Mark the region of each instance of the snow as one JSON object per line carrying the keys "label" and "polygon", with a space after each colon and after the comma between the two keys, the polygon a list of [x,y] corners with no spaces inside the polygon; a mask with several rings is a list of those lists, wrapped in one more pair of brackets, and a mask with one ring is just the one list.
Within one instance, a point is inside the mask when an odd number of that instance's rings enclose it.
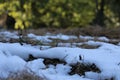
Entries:
{"label": "snow", "polygon": [[[37,47],[27,44],[21,46],[19,43],[0,43],[0,77],[2,78],[6,78],[12,73],[16,73],[25,69],[27,69],[33,71],[36,75],[44,77],[48,79],[49,80],[102,80],[109,79],[113,77],[116,79],[114,80],[120,80],[120,46],[108,43],[103,42],[93,41],[93,37],[88,36],[86,37],[81,36],[81,38],[89,39],[91,39],[84,43],[86,44],[93,45],[99,45],[99,47],[95,49],[85,49],[77,47],[57,47],[49,48],[41,50]],[[94,63],[101,71],[100,73],[89,71],[90,72],[85,72],[85,76],[81,76],[77,74],[71,75],[67,74],[71,71],[71,66],[69,65],[73,65],[77,63],[77,62],[90,63]],[[69,36],[61,34],[54,36],[47,35],[43,36],[38,36],[33,34],[29,34],[28,37],[33,38],[39,40],[46,40],[46,42],[50,42],[53,41],[48,39],[51,38],[58,38],[64,40],[75,39],[75,36]],[[47,67],[43,62],[44,60],[44,58],[57,59],[64,61],[68,64],[57,64],[56,66],[52,65],[52,64]],[[29,57],[29,55],[34,55],[32,56],[38,58],[36,59],[31,61],[27,61]],[[12,34],[13,35],[15,35],[11,37],[17,36],[16,33],[12,33],[7,32],[3,33],[1,33],[8,36]],[[98,38],[106,41],[109,41],[109,39],[104,37],[103,37]],[[82,60],[80,60],[80,55],[82,58]]]}
{"label": "snow", "polygon": [[48,34],[47,34],[43,36],[37,36],[34,34],[31,33],[27,35],[29,36],[27,37],[31,38],[42,41],[43,42],[51,42],[53,41],[49,39],[58,39],[63,40],[76,39],[78,37],[74,36],[71,36],[73,35],[69,36],[62,34],[54,35],[50,34],[52,35]]}
{"label": "snow", "polygon": [[36,59],[38,60],[29,61],[26,65],[26,67],[35,72],[36,72],[37,75],[39,69],[43,69],[46,68],[46,67],[43,62],[43,59]]}
{"label": "snow", "polygon": [[24,46],[22,46],[18,43],[12,43],[14,44],[8,43],[0,43],[0,50],[6,53],[7,52],[8,54],[8,52],[13,55],[16,55],[26,60],[27,60],[30,54],[37,55],[38,54],[40,50],[37,49],[33,47],[28,46],[30,47]]}
{"label": "snow", "polygon": [[106,37],[100,37],[97,39],[108,42],[110,40]]}
{"label": "snow", "polygon": [[37,36],[34,34],[31,33],[27,35],[29,36],[27,37],[32,38],[36,40],[40,40],[42,42],[51,42],[50,38],[49,40],[47,36]]}
{"label": "snow", "polygon": [[108,42],[110,40],[108,38],[103,36],[99,37],[97,37],[85,36],[80,35],[79,38],[81,39],[90,40],[97,39],[101,41],[105,41]]}
{"label": "snow", "polygon": [[87,40],[89,39],[91,39],[89,40],[94,39],[94,37],[88,36],[84,36],[80,35],[79,38]]}
{"label": "snow", "polygon": [[23,59],[17,56],[13,56],[6,54],[4,54],[1,50],[0,52],[0,77],[2,77],[6,78],[12,73],[17,73],[19,71],[24,69],[24,66],[26,63]]}
{"label": "snow", "polygon": [[13,38],[18,39],[20,37],[16,36],[19,34],[17,32],[13,32],[13,33],[7,31],[4,31],[0,32],[0,37],[4,36],[6,39]]}

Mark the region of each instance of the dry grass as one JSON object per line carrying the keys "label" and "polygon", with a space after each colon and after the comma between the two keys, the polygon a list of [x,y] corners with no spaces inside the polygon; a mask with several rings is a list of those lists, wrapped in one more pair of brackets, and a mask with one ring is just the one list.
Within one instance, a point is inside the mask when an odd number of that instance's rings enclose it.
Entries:
{"label": "dry grass", "polygon": [[98,45],[94,45],[82,44],[83,45],[79,45],[78,47],[88,49],[95,49],[101,47]]}
{"label": "dry grass", "polygon": [[[95,37],[105,36],[109,38],[111,40],[107,43],[118,44],[120,41],[120,28],[105,28],[97,26],[93,27],[95,26],[91,26],[87,27],[81,28],[64,29],[48,28],[34,29],[30,29],[26,31],[29,33],[33,33],[37,35],[44,35],[48,32],[52,33],[53,34],[57,34],[62,33],[68,35],[74,35],[78,37],[80,36],[78,35],[81,35],[86,36],[84,35]],[[78,38],[76,39],[65,40],[55,39],[51,39],[53,42],[50,43],[46,45],[47,44],[41,43],[41,42],[37,40],[33,40],[29,38],[24,38],[26,39],[23,39],[22,43],[25,43],[35,45],[41,45],[54,47],[58,47],[58,45],[56,44],[61,43],[72,43],[70,44],[75,43],[85,42],[89,40],[87,40]],[[5,41],[7,40],[1,38],[0,41],[1,42],[11,42],[9,43],[21,42],[17,39],[10,39],[9,41]],[[87,45],[83,45],[79,47],[86,48],[96,48],[99,46],[91,46]],[[101,40],[94,39],[94,41],[99,41]],[[116,39],[117,40],[112,40],[112,39]],[[101,42],[103,42],[102,40]]]}
{"label": "dry grass", "polygon": [[35,29],[36,30],[30,29],[29,28],[28,33],[34,33],[38,35],[42,35],[46,33],[47,32],[49,32],[55,34],[61,33],[69,35],[76,35],[77,36],[82,35],[97,36],[105,36],[109,38],[113,38],[120,39],[120,28],[119,27],[117,28],[105,28],[97,26],[90,26],[88,27],[79,28],[75,28],[69,29],[71,28],[67,29],[63,29],[49,28]]}
{"label": "dry grass", "polygon": [[36,75],[28,72],[29,71],[21,71],[23,72],[19,72],[15,74],[11,74],[7,79],[0,79],[1,80],[45,80],[47,79],[43,79],[43,78]]}

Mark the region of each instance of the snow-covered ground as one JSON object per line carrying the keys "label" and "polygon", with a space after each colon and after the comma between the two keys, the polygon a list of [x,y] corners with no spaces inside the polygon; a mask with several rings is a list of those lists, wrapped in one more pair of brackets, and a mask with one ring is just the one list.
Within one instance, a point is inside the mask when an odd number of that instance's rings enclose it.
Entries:
{"label": "snow-covered ground", "polygon": [[[120,80],[120,46],[119,44],[117,45],[112,44],[103,42],[93,41],[94,37],[88,36],[80,36],[80,38],[84,39],[88,39],[88,41],[83,44],[85,44],[97,46],[99,45],[99,47],[95,49],[85,49],[78,47],[55,47],[41,50],[37,47],[33,46],[29,44],[20,45],[19,43],[0,43],[0,77],[2,78],[6,78],[12,73],[16,73],[20,71],[29,69],[39,76],[44,77],[49,80],[102,80],[114,78],[116,80]],[[72,71],[71,70],[72,67],[69,65],[73,65],[79,62],[86,63],[93,63],[99,68],[101,72],[95,72],[91,71],[85,72],[85,75],[82,75],[74,74],[73,75],[67,74]],[[51,34],[43,36],[37,36],[31,33],[32,34],[28,34],[28,37],[35,39],[40,40],[44,42],[49,42],[53,41],[49,38],[59,39],[57,38],[64,40],[75,39],[78,37],[74,36],[70,36],[61,34],[55,35],[51,35]],[[52,65],[47,66],[43,63],[44,59],[44,58],[57,59],[61,60],[66,62],[66,64],[57,64],[56,66],[51,64]],[[19,38],[16,32],[12,33],[8,32],[0,32],[0,36],[4,36],[4,38],[9,40],[11,38]],[[38,59],[35,59],[31,61],[27,61],[29,57],[29,54]],[[109,41],[109,39],[105,37],[99,37],[98,39],[105,41]],[[78,44],[82,44],[82,43],[78,43]],[[80,58],[81,55],[81,60]]]}

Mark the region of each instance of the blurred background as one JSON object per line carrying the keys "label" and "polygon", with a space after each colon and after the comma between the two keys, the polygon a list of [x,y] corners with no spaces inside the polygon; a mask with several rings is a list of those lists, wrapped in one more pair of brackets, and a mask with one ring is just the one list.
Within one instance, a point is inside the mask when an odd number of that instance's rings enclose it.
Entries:
{"label": "blurred background", "polygon": [[120,25],[120,0],[0,0],[0,28],[15,29],[21,28],[20,29],[32,28],[36,29],[37,28],[69,28],[93,26],[108,27],[113,27],[111,28],[119,27]]}

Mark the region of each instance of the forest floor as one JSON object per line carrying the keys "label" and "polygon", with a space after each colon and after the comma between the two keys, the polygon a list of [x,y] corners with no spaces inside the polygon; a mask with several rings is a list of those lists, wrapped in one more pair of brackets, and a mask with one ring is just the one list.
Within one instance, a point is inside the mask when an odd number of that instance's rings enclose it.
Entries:
{"label": "forest floor", "polygon": [[5,30],[5,31],[0,30],[0,79],[3,80],[57,80],[109,80],[120,80],[120,50],[119,52],[120,46],[120,28],[108,28],[94,27],[90,27],[88,28],[84,28],[64,29],[57,29],[53,28],[31,29],[27,30],[27,33],[24,32],[22,36],[20,36],[18,31],[9,31]]}

